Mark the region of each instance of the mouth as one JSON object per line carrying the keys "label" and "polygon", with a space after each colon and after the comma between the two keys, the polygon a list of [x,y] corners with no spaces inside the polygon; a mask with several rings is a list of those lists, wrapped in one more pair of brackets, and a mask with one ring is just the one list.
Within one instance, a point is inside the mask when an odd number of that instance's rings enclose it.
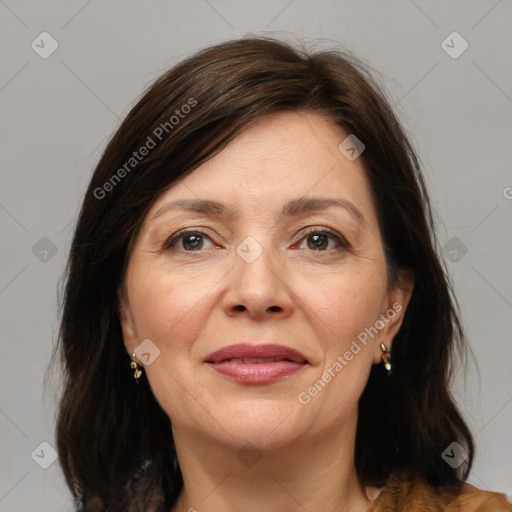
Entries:
{"label": "mouth", "polygon": [[292,375],[309,365],[305,357],[298,351],[289,347],[274,344],[260,345],[239,344],[225,347],[209,355],[205,361],[210,367],[223,376],[242,383],[262,384],[274,382]]}

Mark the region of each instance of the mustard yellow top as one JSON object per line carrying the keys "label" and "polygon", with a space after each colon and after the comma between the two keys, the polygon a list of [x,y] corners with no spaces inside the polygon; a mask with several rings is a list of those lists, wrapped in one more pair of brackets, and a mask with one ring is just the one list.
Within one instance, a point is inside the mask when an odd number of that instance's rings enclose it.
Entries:
{"label": "mustard yellow top", "polygon": [[377,498],[372,503],[367,512],[508,512],[512,511],[512,505],[507,500],[504,494],[481,490],[472,485],[465,483],[456,491],[446,488],[438,488],[431,486],[426,482],[418,477],[412,477],[404,472],[391,475],[386,486],[381,491]]}

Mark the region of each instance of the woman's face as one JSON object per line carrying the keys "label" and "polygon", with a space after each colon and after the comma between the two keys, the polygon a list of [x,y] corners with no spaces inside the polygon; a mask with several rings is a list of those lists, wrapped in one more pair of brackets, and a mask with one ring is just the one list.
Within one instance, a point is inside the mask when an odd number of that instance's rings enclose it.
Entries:
{"label": "woman's face", "polygon": [[[388,288],[383,244],[361,157],[351,161],[337,148],[349,134],[313,113],[294,112],[270,115],[240,134],[224,150],[160,196],[147,215],[133,247],[124,287],[120,292],[120,308],[125,346],[130,356],[134,350],[145,365],[145,375],[156,398],[171,419],[175,435],[185,432],[204,436],[238,448],[249,441],[260,448],[280,446],[295,440],[326,435],[356,422],[358,402],[372,365],[380,363],[380,341],[389,345],[399,326],[411,292],[399,287]],[[228,351],[216,359],[209,354],[238,343],[251,346],[277,344],[300,352],[297,358],[284,351],[256,353],[262,358],[274,354],[272,359],[252,359],[249,352]],[[176,200],[217,203],[213,208],[188,209],[185,204],[171,206]],[[311,198],[339,201],[328,206],[308,203]]]}

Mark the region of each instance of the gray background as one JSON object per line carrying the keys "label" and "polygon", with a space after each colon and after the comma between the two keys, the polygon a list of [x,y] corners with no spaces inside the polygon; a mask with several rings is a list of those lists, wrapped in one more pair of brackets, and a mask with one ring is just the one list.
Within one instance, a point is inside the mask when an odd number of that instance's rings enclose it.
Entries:
{"label": "gray background", "polygon": [[[72,228],[86,185],[108,139],[148,83],[173,64],[197,49],[250,32],[277,36],[291,40],[319,41],[316,46],[339,46],[353,51],[378,71],[420,155],[439,222],[438,232],[461,304],[464,321],[479,369],[470,361],[465,382],[461,371],[456,376],[456,394],[475,436],[478,454],[469,482],[483,489],[512,492],[512,378],[511,374],[512,280],[510,269],[512,200],[512,176],[510,172],[512,132],[512,30],[512,4],[511,0],[453,1],[398,0],[394,1],[277,0],[271,1],[196,0],[186,1],[43,1],[0,0],[1,65],[0,92],[2,127],[0,213],[2,235],[0,289],[2,337],[2,369],[0,373],[0,512],[72,510],[57,461],[45,469],[39,466],[51,463],[51,450],[42,441],[54,446],[53,417],[59,382],[54,378],[44,391],[43,378],[58,327],[56,291],[72,236]],[[51,42],[38,36],[46,30],[58,43],[58,49],[45,60],[31,48],[32,40],[47,52]],[[464,42],[453,37],[442,43],[455,30],[470,46],[455,59]]]}

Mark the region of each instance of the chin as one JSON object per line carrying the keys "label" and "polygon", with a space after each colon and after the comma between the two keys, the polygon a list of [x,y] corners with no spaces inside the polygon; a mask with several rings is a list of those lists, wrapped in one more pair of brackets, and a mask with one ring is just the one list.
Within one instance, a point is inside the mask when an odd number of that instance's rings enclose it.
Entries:
{"label": "chin", "polygon": [[223,432],[226,442],[238,448],[249,442],[261,449],[275,449],[296,441],[307,433],[307,427],[303,421],[301,425],[297,425],[297,416],[293,414],[291,406],[285,407],[278,404],[273,406],[251,405],[246,402],[244,407],[235,406],[230,412],[226,411],[222,416],[218,416],[219,421],[229,433]]}

